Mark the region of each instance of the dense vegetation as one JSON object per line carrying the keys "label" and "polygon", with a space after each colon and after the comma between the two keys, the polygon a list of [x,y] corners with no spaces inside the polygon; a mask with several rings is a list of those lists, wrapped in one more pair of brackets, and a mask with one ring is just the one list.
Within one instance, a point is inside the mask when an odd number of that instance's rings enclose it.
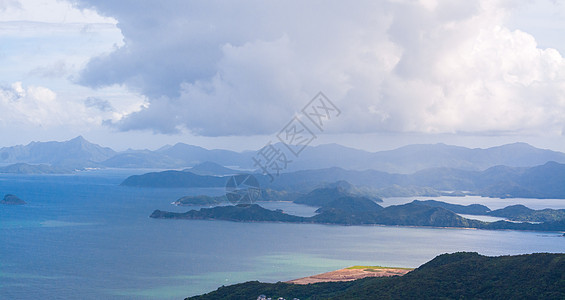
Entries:
{"label": "dense vegetation", "polygon": [[565,219],[565,209],[552,209],[534,210],[522,205],[513,205],[500,209],[489,212],[488,214],[494,216],[507,218],[513,221],[528,222],[544,222],[559,221]]}
{"label": "dense vegetation", "polygon": [[[366,225],[370,224],[383,225],[418,226],[473,228],[495,230],[505,229],[516,230],[549,231],[565,231],[565,218],[559,218],[561,210],[542,210],[518,209],[511,207],[507,210],[499,210],[493,211],[529,213],[521,216],[525,218],[539,215],[549,220],[541,223],[520,223],[501,221],[490,223],[464,218],[444,206],[458,211],[462,210],[468,212],[489,209],[485,206],[462,206],[436,201],[431,202],[425,201],[415,201],[407,204],[389,206],[384,208],[368,198],[351,196],[342,196],[327,203],[317,210],[317,215],[310,217],[300,217],[287,214],[279,210],[274,211],[263,208],[255,204],[251,205],[221,206],[190,211],[183,213],[175,213],[156,210],[151,214],[151,218],[174,219],[203,219],[237,221],[248,222],[252,221],[267,222],[284,222],[353,225]],[[551,214],[547,212],[560,212]]]}
{"label": "dense vegetation", "polygon": [[383,208],[371,200],[360,197],[342,197],[331,202],[318,210],[319,214],[312,217],[300,217],[286,214],[279,210],[268,210],[256,204],[248,205],[241,204],[236,206],[221,206],[210,208],[203,208],[199,210],[193,210],[183,213],[166,212],[158,210],[154,211],[149,217],[167,219],[203,219],[237,221],[285,222],[353,225],[370,224],[393,225],[452,227],[480,227],[483,223],[479,221],[465,219],[450,211],[439,207],[432,207],[411,203]]}
{"label": "dense vegetation", "polygon": [[306,285],[297,285],[278,282],[273,284],[256,282],[248,282],[220,288],[213,292],[204,295],[187,298],[194,300],[223,299],[255,299],[262,294],[275,299],[282,297],[289,299],[298,298],[302,300],[315,299],[565,299],[565,254],[553,254],[543,253],[513,256],[488,257],[473,253],[444,254],[401,277],[367,278],[349,282],[321,283]]}
{"label": "dense vegetation", "polygon": [[485,215],[489,213],[490,209],[486,206],[478,204],[473,204],[465,206],[464,205],[454,204],[433,200],[428,200],[422,201],[418,200],[414,200],[413,203],[425,205],[435,207],[439,207],[444,208],[453,212],[461,214],[480,215]]}
{"label": "dense vegetation", "polygon": [[378,202],[382,202],[383,200],[370,194],[372,193],[367,190],[361,190],[346,181],[338,181],[331,184],[327,184],[322,187],[314,189],[306,194],[298,197],[293,201],[298,204],[303,204],[311,206],[323,207],[340,198],[346,197],[351,199],[356,198],[363,198]]}
{"label": "dense vegetation", "polygon": [[155,210],[150,217],[154,218],[177,219],[209,219],[233,221],[262,222],[303,222],[305,218],[286,214],[279,210],[268,210],[256,204],[240,204],[235,206],[219,206],[211,208],[203,208],[199,210],[192,210],[185,213],[180,213],[164,212],[159,210]]}

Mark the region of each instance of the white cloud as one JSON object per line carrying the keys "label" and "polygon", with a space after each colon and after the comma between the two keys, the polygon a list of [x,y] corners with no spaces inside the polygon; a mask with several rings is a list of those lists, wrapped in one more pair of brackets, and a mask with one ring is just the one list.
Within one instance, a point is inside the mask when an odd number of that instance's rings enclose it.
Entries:
{"label": "white cloud", "polygon": [[[116,26],[116,20],[99,15],[96,11],[87,9],[78,9],[67,1],[53,0],[43,1],[23,0],[0,2],[0,64],[2,68],[0,75],[0,127],[3,132],[18,132],[26,128],[30,131],[34,128],[67,131],[86,130],[110,121],[115,122],[127,115],[140,109],[145,102],[144,97],[128,92],[124,86],[112,85],[96,90],[73,84],[72,80],[93,56],[112,51],[121,45],[122,36],[120,31]],[[85,101],[89,98],[100,100],[96,103]]]}
{"label": "white cloud", "polygon": [[65,23],[117,23],[111,18],[101,16],[93,10],[89,9],[79,10],[73,7],[70,2],[57,0],[55,1],[33,0],[0,0],[0,17],[1,23],[14,22],[37,22],[58,24]]}
{"label": "white cloud", "polygon": [[0,12],[5,11],[9,9],[21,9],[21,5],[19,1],[13,0],[0,0]]}
{"label": "white cloud", "polygon": [[459,132],[490,134],[494,132],[554,132],[560,135],[565,121],[565,60],[556,49],[538,47],[535,38],[526,32],[507,28],[505,22],[513,8],[504,1],[471,1],[459,2],[439,1],[359,1],[354,3],[321,1],[296,2],[258,1],[212,3],[173,1],[157,4],[142,1],[133,6],[122,2],[106,1],[80,5],[98,10],[101,14],[115,18],[125,38],[125,45],[112,53],[92,60],[82,74],[82,84],[96,87],[121,83],[148,96],[151,104],[145,109],[130,115],[117,124],[124,130],[147,129],[170,133],[186,128],[198,134],[214,136],[270,133],[277,130],[319,90],[324,91],[344,111],[341,117],[326,128],[331,132],[422,132],[426,133]]}
{"label": "white cloud", "polygon": [[[144,99],[122,99],[113,104],[109,100],[96,97],[89,97],[85,99],[80,99],[65,97],[60,97],[51,89],[40,86],[27,86],[20,82],[16,82],[6,87],[0,87],[0,127],[4,129],[16,129],[20,127],[54,128],[62,128],[67,127],[77,129],[81,128],[85,130],[92,126],[100,126],[105,122],[115,122],[121,119],[125,115],[140,110]],[[109,93],[111,89],[103,92]]]}
{"label": "white cloud", "polygon": [[37,86],[24,87],[21,82],[15,82],[9,87],[0,89],[0,106],[2,113],[0,121],[3,127],[16,124],[32,124],[38,126],[48,126],[59,122],[64,119],[69,119],[65,116],[71,107],[66,109],[57,102],[56,95],[53,91],[45,87]]}
{"label": "white cloud", "polygon": [[22,0],[18,1],[5,1],[0,4],[0,42],[2,46],[0,50],[0,64],[4,67],[0,76],[0,83],[5,84],[15,81],[27,81],[34,80],[36,85],[46,85],[40,78],[51,78],[72,76],[84,66],[93,56],[112,51],[121,45],[122,35],[116,26],[117,20],[99,15],[96,11],[89,9],[78,9],[68,2],[59,0]]}
{"label": "white cloud", "polygon": [[[555,49],[539,49],[532,35],[516,30],[511,31],[501,26],[503,14],[494,10],[485,10],[471,18],[453,23],[438,23],[424,32],[432,37],[421,39],[411,49],[409,57],[403,57],[399,64],[401,72],[387,78],[385,92],[390,101],[386,101],[392,114],[391,121],[404,119],[400,130],[430,132],[489,132],[538,131],[557,130],[564,122],[565,60]],[[416,30],[425,24],[416,23],[411,30]]]}

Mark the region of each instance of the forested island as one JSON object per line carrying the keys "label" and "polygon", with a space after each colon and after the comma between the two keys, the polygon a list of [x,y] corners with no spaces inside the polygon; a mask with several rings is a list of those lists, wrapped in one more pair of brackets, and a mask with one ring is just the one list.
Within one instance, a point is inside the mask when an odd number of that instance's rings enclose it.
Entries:
{"label": "forested island", "polygon": [[[309,217],[303,217],[287,214],[280,210],[272,210],[266,209],[256,204],[241,204],[233,206],[220,206],[189,211],[184,213],[168,212],[156,210],[150,215],[151,218],[164,219],[211,220],[221,220],[241,222],[277,222],[352,225],[379,225],[447,227],[498,230],[504,229],[513,230],[554,231],[565,231],[565,210],[556,210],[548,209],[542,210],[518,209],[514,206],[492,211],[485,206],[471,205],[466,206],[456,205],[438,201],[415,201],[406,204],[383,207],[371,200],[363,197],[344,196],[333,200],[319,208],[316,215]],[[469,214],[473,212],[496,216],[509,216],[509,221],[486,222],[468,219],[457,214],[461,212]],[[522,220],[545,220],[542,222],[517,222],[512,219]]]}

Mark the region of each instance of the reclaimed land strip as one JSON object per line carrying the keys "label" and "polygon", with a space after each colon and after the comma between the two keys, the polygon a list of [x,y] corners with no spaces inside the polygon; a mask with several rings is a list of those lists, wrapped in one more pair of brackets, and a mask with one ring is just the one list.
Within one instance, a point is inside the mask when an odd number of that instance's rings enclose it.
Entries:
{"label": "reclaimed land strip", "polygon": [[298,284],[309,284],[323,282],[332,282],[351,281],[368,277],[380,277],[401,276],[413,270],[410,268],[392,268],[376,266],[355,266],[347,268],[324,273],[302,278],[287,281],[287,283]]}

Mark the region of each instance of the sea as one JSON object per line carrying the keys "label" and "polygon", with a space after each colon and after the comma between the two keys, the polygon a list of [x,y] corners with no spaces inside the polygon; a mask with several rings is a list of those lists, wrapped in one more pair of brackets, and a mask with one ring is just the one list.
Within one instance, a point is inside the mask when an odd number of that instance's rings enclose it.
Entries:
{"label": "sea", "polygon": [[[222,221],[182,220],[157,220],[148,217],[156,209],[182,212],[191,208],[174,206],[170,203],[185,195],[222,195],[225,189],[178,188],[174,189],[138,188],[119,186],[128,175],[143,173],[148,170],[106,170],[84,171],[70,175],[0,175],[0,196],[13,193],[29,204],[21,206],[0,205],[0,299],[180,299],[214,290],[221,286],[253,280],[268,282],[285,281],[355,265],[375,265],[395,267],[417,267],[440,254],[461,251],[472,251],[491,256],[546,252],[565,252],[565,237],[555,232],[490,231],[486,230],[389,226],[352,226],[270,223],[242,223]],[[514,204],[523,204],[532,208],[565,208],[565,199],[500,199],[499,198],[463,197],[416,198],[384,198],[383,206],[406,203],[416,199],[432,199],[463,204],[480,203],[494,209]],[[314,215],[315,208],[285,202],[258,203],[269,209],[281,209],[289,213],[305,216]]]}

